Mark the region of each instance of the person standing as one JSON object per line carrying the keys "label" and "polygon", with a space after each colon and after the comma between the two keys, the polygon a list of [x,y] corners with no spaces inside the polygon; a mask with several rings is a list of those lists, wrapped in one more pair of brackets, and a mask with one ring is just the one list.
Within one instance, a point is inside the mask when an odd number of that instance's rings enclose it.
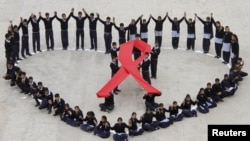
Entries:
{"label": "person standing", "polygon": [[[204,26],[203,37],[203,53],[205,53],[205,54],[209,52],[210,46],[210,41],[213,37],[213,27],[212,29],[213,24],[211,20],[211,17],[206,17],[206,21],[202,20],[199,16],[198,17],[196,13],[195,15],[201,22]],[[212,14],[211,15],[212,17]]]}
{"label": "person standing", "polygon": [[193,52],[195,49],[195,38],[196,40],[195,29],[196,17],[195,15],[194,20],[191,19],[193,18],[189,18],[188,21],[186,17],[185,16],[185,21],[187,25],[187,49],[185,50],[190,50],[192,47]]}
{"label": "person standing", "polygon": [[120,27],[118,27],[115,23],[115,18],[113,18],[113,21],[115,29],[118,31],[119,37],[119,45],[120,45],[126,42],[126,32],[128,29],[128,27],[124,27],[124,23],[120,23]]}
{"label": "person standing", "polygon": [[52,17],[50,17],[49,13],[45,13],[45,17],[44,19],[41,15],[41,12],[39,12],[39,17],[43,20],[45,28],[45,36],[47,48],[48,52],[51,48],[51,50],[54,50],[54,41],[53,28],[52,23],[55,18],[57,14],[58,13],[54,12],[54,16]]}
{"label": "person standing", "polygon": [[148,41],[148,25],[150,21],[151,17],[151,14],[148,20],[144,19],[143,20],[141,16],[140,21],[140,32],[141,40],[147,43]]}
{"label": "person standing", "polygon": [[4,43],[5,47],[5,53],[6,59],[7,61],[5,62],[9,62],[10,58],[13,57],[13,50],[12,45],[10,39],[11,41],[11,35],[8,33],[6,33],[5,36],[5,45]]}
{"label": "person standing", "polygon": [[156,79],[157,77],[157,71],[158,57],[161,51],[159,45],[159,44],[160,43],[156,42],[154,47],[152,48],[151,57],[151,66],[150,64],[151,68],[151,78],[152,78]]}
{"label": "person standing", "polygon": [[174,19],[172,19],[168,16],[169,21],[172,23],[172,45],[173,49],[177,49],[179,44],[179,36],[180,28],[180,24],[184,19],[186,17],[186,13],[184,13],[184,15],[179,21],[176,16],[175,18],[174,16]]}
{"label": "person standing", "polygon": [[215,36],[215,50],[216,54],[215,58],[220,58],[221,56],[221,52],[223,41],[224,32],[224,28],[221,24],[220,21],[216,21],[216,23],[214,19],[212,16],[212,21],[216,29]]}
{"label": "person standing", "polygon": [[156,19],[151,15],[152,19],[154,20],[156,24],[155,25],[155,42],[158,42],[159,43],[159,47],[161,47],[162,43],[162,38],[163,24],[166,19],[168,15],[168,13],[166,13],[165,18],[164,16],[163,20],[161,16],[157,16],[159,17]]}
{"label": "person standing", "polygon": [[140,66],[142,69],[142,75],[145,81],[147,81],[150,85],[151,83],[149,72],[149,69],[151,62],[149,58],[149,53],[146,52],[145,55],[145,57],[143,61],[142,62],[141,66]]}
{"label": "person standing", "polygon": [[140,16],[140,18],[139,16],[137,20],[133,19],[131,19],[131,22],[128,27],[128,33],[129,37],[128,35],[128,40],[134,40],[136,37],[137,32],[137,28],[136,24],[138,23],[140,19],[143,15]]}
{"label": "person standing", "polygon": [[99,104],[99,106],[101,110],[101,111],[108,112],[112,111],[114,107],[114,97],[113,93],[110,92],[108,96],[104,98],[106,99],[105,100],[104,103]]}
{"label": "person standing", "polygon": [[36,51],[42,52],[40,48],[40,30],[39,23],[41,19],[40,17],[37,19],[36,15],[32,14],[31,15],[29,19],[30,24],[31,22],[32,28],[32,38],[33,52],[36,53]]}
{"label": "person standing", "polygon": [[17,25],[14,25],[14,43],[15,41],[14,45],[15,43],[14,47],[15,45],[14,55],[16,58],[16,60],[22,60],[19,55],[20,51],[20,40],[19,29]]}
{"label": "person standing", "polygon": [[20,29],[21,27],[22,31],[22,41],[21,50],[21,54],[23,58],[27,58],[26,57],[24,52],[26,52],[26,55],[31,56],[32,56],[29,51],[29,42],[28,27],[28,23],[27,19],[23,19],[21,16],[20,20],[21,20],[20,24],[18,28]]}
{"label": "person standing", "polygon": [[69,42],[68,44],[68,22],[73,13],[73,9],[72,8],[71,12],[67,18],[65,13],[62,14],[62,18],[58,18],[56,14],[56,19],[60,22],[61,28],[61,40],[63,48],[63,50],[67,50]]}
{"label": "person standing", "polygon": [[[81,49],[84,50],[84,21],[86,20],[87,16],[84,16],[83,18],[82,13],[80,10],[78,13],[78,16],[74,16],[74,14],[72,14],[72,16],[76,21],[76,50],[78,50],[80,45],[79,42],[81,37]],[[74,12],[74,8],[72,8],[73,13]]]}
{"label": "person standing", "polygon": [[103,21],[99,16],[99,15],[98,13],[99,20],[104,26],[104,33],[105,49],[106,49],[105,54],[109,54],[110,53],[112,38],[112,26],[115,25],[111,22],[111,18],[109,17],[106,18],[106,21]]}
{"label": "person standing", "polygon": [[238,38],[236,34],[232,34],[231,43],[231,53],[232,51],[231,60],[231,66],[234,67],[237,62],[239,55],[239,45]]}
{"label": "person standing", "polygon": [[98,47],[97,46],[97,36],[96,25],[99,18],[97,13],[97,17],[94,17],[94,13],[90,13],[90,14],[89,16],[85,10],[84,8],[83,10],[85,14],[89,20],[89,24],[90,36],[91,48],[90,48],[91,50],[95,49],[95,51],[96,51]]}
{"label": "person standing", "polygon": [[229,26],[225,26],[225,30],[223,38],[223,43],[222,47],[223,55],[223,61],[224,59],[223,63],[225,64],[228,64],[230,59],[231,42],[232,34],[233,34],[230,30]]}
{"label": "person standing", "polygon": [[[118,65],[117,61],[117,57],[113,57],[112,60],[111,64],[110,62],[111,73],[111,77],[112,77],[119,71],[120,67]],[[117,85],[113,91],[114,94],[118,94],[118,92],[122,91],[118,89],[118,87]]]}

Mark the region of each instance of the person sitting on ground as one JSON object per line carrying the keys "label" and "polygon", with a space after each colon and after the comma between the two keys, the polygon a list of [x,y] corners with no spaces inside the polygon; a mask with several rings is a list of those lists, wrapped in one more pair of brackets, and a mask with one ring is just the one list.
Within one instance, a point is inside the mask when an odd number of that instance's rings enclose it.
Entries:
{"label": "person sitting on ground", "polygon": [[10,86],[14,86],[15,85],[16,77],[16,73],[15,73],[18,67],[14,66],[11,62],[8,62],[7,65],[7,71],[5,75],[4,74],[3,79],[7,80],[11,80],[10,85]]}
{"label": "person sitting on ground", "polygon": [[159,127],[160,122],[156,120],[157,121],[153,121],[153,119],[155,116],[152,111],[151,108],[147,107],[146,110],[146,111],[141,117],[142,124],[142,128],[146,131],[154,131],[160,128]]}
{"label": "person sitting on ground", "polygon": [[110,129],[115,131],[115,135],[114,133],[113,138],[115,141],[122,141],[127,140],[128,136],[128,135],[125,130],[125,128],[129,129],[129,126],[125,123],[123,121],[121,117],[120,116],[117,120],[117,123],[112,127]]}
{"label": "person sitting on ground", "polygon": [[136,112],[133,112],[131,116],[131,117],[128,122],[129,130],[129,136],[135,136],[142,135],[144,131],[142,128],[137,126],[137,123],[141,123],[141,120],[138,120],[136,116],[137,115]]}
{"label": "person sitting on ground", "polygon": [[105,96],[105,100],[104,103],[99,104],[99,106],[101,109],[101,111],[109,112],[113,110],[114,106],[114,97],[113,93],[109,93],[109,94],[106,98]]}
{"label": "person sitting on ground", "polygon": [[55,94],[54,98],[55,96],[55,99],[53,103],[54,115],[53,116],[61,115],[63,113],[65,102],[63,98],[60,98],[60,96],[57,92],[57,94]]}
{"label": "person sitting on ground", "polygon": [[36,81],[35,83],[32,76],[31,76],[27,79],[29,79],[29,93],[30,91],[29,95],[35,96],[33,95],[37,93],[37,86]]}
{"label": "person sitting on ground", "polygon": [[66,122],[68,119],[73,117],[73,113],[74,111],[73,110],[67,102],[64,106],[64,109],[62,114],[60,118],[61,118],[62,121]]}
{"label": "person sitting on ground", "polygon": [[78,107],[80,106],[75,106],[73,113],[72,111],[72,116],[68,116],[67,121],[66,119],[67,124],[71,125],[72,126],[76,127],[80,126],[80,125],[83,121],[83,115],[82,110]]}
{"label": "person sitting on ground", "polygon": [[159,104],[155,102],[155,95],[148,93],[146,93],[143,97],[144,100],[145,98],[145,104],[146,108],[149,107],[152,111],[156,111],[155,110],[159,105]]}
{"label": "person sitting on ground", "polygon": [[171,124],[173,123],[170,119],[166,117],[165,113],[170,111],[165,108],[163,103],[160,103],[158,108],[156,110],[156,115],[155,113],[156,120],[160,122],[159,126],[162,128],[166,128],[167,127]]}
{"label": "person sitting on ground", "polygon": [[42,102],[39,107],[40,110],[46,108],[47,108],[48,112],[48,114],[51,114],[52,110],[53,102],[53,93],[50,91],[49,90],[46,86],[44,89],[44,93],[43,97]]}
{"label": "person sitting on ground", "polygon": [[102,138],[108,138],[110,135],[110,124],[107,120],[107,118],[104,114],[101,119],[101,120],[97,126],[94,130],[94,135],[96,135]]}
{"label": "person sitting on ground", "polygon": [[182,115],[183,113],[184,117],[197,117],[197,113],[196,108],[193,108],[193,106],[197,104],[197,102],[192,100],[190,94],[187,94],[183,101],[181,105],[182,111]]}
{"label": "person sitting on ground", "polygon": [[44,87],[42,82],[38,82],[37,91],[34,95],[33,99],[34,98],[36,102],[35,108],[36,107],[40,105],[40,101],[38,100],[42,100],[44,97],[44,88],[46,87]]}
{"label": "person sitting on ground", "polygon": [[228,74],[226,74],[225,73],[224,78],[221,82],[221,84],[222,88],[225,93],[225,97],[234,95],[234,94],[237,89],[237,85],[235,85],[235,84],[230,82]]}
{"label": "person sitting on ground", "polygon": [[181,109],[181,108],[177,103],[177,101],[173,101],[173,104],[169,106],[169,110],[168,108],[170,114],[169,119],[172,121],[181,121],[183,119],[184,115],[180,112],[179,113],[179,109]]}
{"label": "person sitting on ground", "polygon": [[[223,102],[223,98],[225,97],[225,92],[223,90],[222,86],[220,82],[220,79],[218,78],[216,78],[214,83],[211,87],[211,83],[207,84],[210,85],[206,87],[209,87],[211,89],[212,93],[212,98],[215,102],[215,103],[220,101]],[[205,88],[205,92],[206,94],[206,90]]]}
{"label": "person sitting on ground", "polygon": [[208,113],[209,112],[209,108],[207,102],[208,98],[205,94],[205,92],[204,88],[200,88],[200,89],[196,97],[197,101],[196,99],[198,107],[198,111],[202,113]]}
{"label": "person sitting on ground", "polygon": [[21,81],[19,85],[20,90],[21,89],[20,93],[23,93],[28,94],[29,92],[29,80],[26,76],[26,72],[22,72],[21,75]]}
{"label": "person sitting on ground", "polygon": [[80,128],[84,131],[89,132],[93,131],[95,127],[96,127],[98,123],[97,122],[97,118],[96,120],[95,113],[92,111],[88,111],[86,116],[83,121],[83,122],[80,126]]}

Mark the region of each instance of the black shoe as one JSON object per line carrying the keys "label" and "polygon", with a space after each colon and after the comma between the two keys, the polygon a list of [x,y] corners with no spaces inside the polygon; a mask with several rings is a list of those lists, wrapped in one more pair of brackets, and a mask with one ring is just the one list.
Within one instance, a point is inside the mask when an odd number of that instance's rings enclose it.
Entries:
{"label": "black shoe", "polygon": [[228,64],[228,62],[224,61],[221,63]]}
{"label": "black shoe", "polygon": [[118,95],[118,93],[116,91],[112,92],[116,95]]}
{"label": "black shoe", "polygon": [[37,51],[41,52],[43,51],[39,50]]}
{"label": "black shoe", "polygon": [[90,50],[93,50],[95,48],[90,48]]}
{"label": "black shoe", "polygon": [[32,56],[30,53],[26,55],[31,56]]}
{"label": "black shoe", "polygon": [[34,106],[37,107],[41,104],[38,103]]}
{"label": "black shoe", "polygon": [[16,59],[18,60],[22,60],[24,59],[18,58]]}
{"label": "black shoe", "polygon": [[121,90],[119,89],[117,89],[114,91],[121,92]]}
{"label": "black shoe", "polygon": [[218,56],[214,56],[214,58],[220,58]]}
{"label": "black shoe", "polygon": [[25,59],[28,57],[25,56],[21,56]]}

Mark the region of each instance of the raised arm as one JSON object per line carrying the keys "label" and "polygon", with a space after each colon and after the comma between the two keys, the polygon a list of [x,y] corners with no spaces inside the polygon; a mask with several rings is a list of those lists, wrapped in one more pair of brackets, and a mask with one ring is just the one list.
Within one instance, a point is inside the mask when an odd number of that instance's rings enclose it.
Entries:
{"label": "raised arm", "polygon": [[98,20],[103,24],[105,25],[105,21],[103,21],[100,17],[98,12],[97,14]]}
{"label": "raised arm", "polygon": [[151,13],[150,16],[153,20],[153,21],[157,22],[157,21],[152,15]]}
{"label": "raised arm", "polygon": [[113,17],[113,22],[115,29],[119,31],[119,27],[117,26],[115,21],[115,17]]}
{"label": "raised arm", "polygon": [[150,23],[151,17],[150,15],[147,22],[147,25]]}
{"label": "raised arm", "polygon": [[168,11],[165,16],[162,20],[162,22],[164,22],[168,16]]}
{"label": "raised arm", "polygon": [[143,15],[139,16],[135,23],[135,25],[139,22]]}

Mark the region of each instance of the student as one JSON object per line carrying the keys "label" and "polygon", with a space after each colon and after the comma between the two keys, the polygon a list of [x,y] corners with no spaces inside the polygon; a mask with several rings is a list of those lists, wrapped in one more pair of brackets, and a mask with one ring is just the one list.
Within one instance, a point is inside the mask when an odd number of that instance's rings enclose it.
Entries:
{"label": "student", "polygon": [[233,83],[231,83],[229,79],[229,75],[227,74],[225,74],[223,80],[221,82],[221,86],[225,94],[224,97],[235,95],[234,94],[237,89],[237,86]]}
{"label": "student", "polygon": [[114,133],[113,138],[115,141],[122,141],[127,140],[128,136],[128,135],[125,130],[125,128],[129,129],[129,126],[125,123],[123,121],[121,117],[120,116],[117,120],[117,123],[112,127],[110,129],[115,131],[115,135]]}
{"label": "student", "polygon": [[7,61],[5,62],[9,62],[11,57],[13,57],[13,50],[11,42],[11,35],[8,33],[6,33],[5,36],[5,45],[4,43],[5,47],[5,56]]}
{"label": "student", "polygon": [[146,52],[145,55],[145,57],[140,66],[142,69],[142,75],[145,81],[147,81],[150,85],[151,83],[149,69],[151,62],[150,58],[149,57],[149,53]]}
{"label": "student", "polygon": [[196,97],[197,100],[195,101],[197,101],[198,111],[202,113],[208,113],[209,112],[209,108],[207,102],[208,98],[205,94],[205,92],[204,88],[200,88],[200,89]]}
{"label": "student", "polygon": [[155,111],[155,109],[159,107],[159,104],[155,102],[155,95],[148,93],[146,93],[143,97],[144,100],[145,98],[145,107],[148,108],[149,108],[153,111]]}
{"label": "student", "polygon": [[39,23],[41,19],[40,17],[37,19],[36,15],[35,15],[32,13],[29,19],[30,24],[31,22],[32,28],[32,38],[33,52],[36,53],[36,51],[42,52],[40,48],[40,30]]}
{"label": "student", "polygon": [[238,65],[237,69],[238,68],[239,75],[242,77],[248,76],[248,73],[243,71],[242,70],[242,69],[244,65],[244,60],[240,57],[238,57],[237,62],[238,63],[234,66],[237,66]]}
{"label": "student", "polygon": [[179,21],[176,16],[175,18],[174,16],[174,19],[172,19],[168,16],[169,21],[172,23],[172,45],[173,49],[177,49],[179,44],[179,36],[180,28],[180,24],[184,19],[186,17],[186,13],[184,13],[184,15]]}
{"label": "student", "polygon": [[10,86],[15,86],[16,84],[16,79],[17,75],[16,74],[16,69],[17,71],[19,67],[13,66],[13,64],[9,62],[7,62],[7,70],[4,76],[3,75],[3,79],[8,80],[10,80]]}
{"label": "student", "polygon": [[43,97],[41,105],[39,107],[40,110],[46,108],[47,108],[48,112],[48,114],[51,114],[52,110],[53,102],[53,93],[49,91],[49,90],[46,86],[44,89],[44,97]]}
{"label": "student", "polygon": [[159,45],[158,41],[157,43],[156,41],[155,44],[151,51],[151,59],[150,57],[151,63],[150,65],[151,69],[151,78],[156,79],[157,77],[157,71],[158,57],[161,51]]}
{"label": "student", "polygon": [[223,101],[222,100],[219,95],[223,95],[222,94],[218,92],[218,94],[214,89],[213,91],[212,86],[210,82],[208,82],[206,88],[204,90],[205,94],[207,98],[207,101],[206,102],[208,106],[208,108],[213,108],[217,106],[217,102],[219,101]]}
{"label": "student", "polygon": [[[141,55],[141,52],[138,48],[134,47],[133,48],[133,55],[134,61],[138,59]],[[136,34],[135,36],[135,40],[142,40],[140,38],[140,34]],[[138,69],[139,69],[139,68],[138,67]]]}
{"label": "student", "polygon": [[211,13],[211,17],[206,17],[206,21],[202,20],[199,16],[198,17],[196,13],[195,15],[201,22],[204,26],[203,37],[203,53],[205,53],[205,54],[209,52],[210,46],[210,41],[213,37],[213,30],[212,26],[213,24],[211,20],[212,15]]}
{"label": "student", "polygon": [[131,19],[131,22],[128,27],[128,36],[129,34],[128,39],[129,40],[131,40],[129,41],[136,39],[137,29],[137,28],[136,24],[138,23],[140,19],[143,15],[140,16],[140,18],[139,16],[137,20],[133,19]]}
{"label": "student", "polygon": [[160,122],[156,120],[155,122],[153,119],[155,116],[152,112],[152,111],[149,107],[145,110],[147,111],[141,116],[142,126],[142,128],[146,131],[154,131],[159,129],[159,127],[158,127],[160,123]]}
{"label": "student", "polygon": [[170,114],[169,119],[172,121],[181,121],[183,119],[184,115],[181,113],[179,113],[179,109],[181,109],[181,108],[177,103],[176,101],[173,101],[173,104],[169,106],[169,110],[168,108]]}
{"label": "student", "polygon": [[76,127],[80,126],[83,121],[83,115],[82,110],[78,107],[80,106],[75,106],[75,107],[72,113],[72,116],[68,116],[67,121],[66,119],[67,124],[72,125],[70,126]]}
{"label": "student", "polygon": [[114,97],[113,93],[110,92],[108,96],[104,98],[106,99],[105,100],[104,103],[99,104],[99,106],[101,109],[101,111],[109,112],[113,110],[114,106]]}
{"label": "student", "polygon": [[119,39],[119,45],[120,45],[126,42],[126,32],[128,29],[128,27],[124,27],[124,23],[120,23],[120,27],[119,27],[115,24],[115,20],[113,17],[113,21],[115,29],[118,31]]}
{"label": "student", "polygon": [[67,50],[69,42],[68,44],[68,22],[73,13],[73,9],[72,8],[71,12],[67,18],[65,13],[62,14],[62,18],[58,18],[56,14],[56,19],[60,22],[61,28],[61,39],[63,50]]}
{"label": "student", "polygon": [[73,117],[73,113],[74,111],[67,102],[64,106],[63,112],[60,116],[60,117],[62,121],[67,122],[69,118],[72,118]]}
{"label": "student", "polygon": [[54,50],[54,39],[53,30],[52,23],[55,18],[57,13],[55,12],[54,11],[54,16],[52,17],[50,17],[49,13],[45,13],[45,17],[44,19],[41,15],[41,12],[39,12],[39,18],[41,18],[43,20],[45,28],[45,36],[47,48],[48,52],[51,48],[51,50]]}
{"label": "student", "polygon": [[102,116],[101,120],[97,126],[94,130],[94,135],[96,135],[102,138],[108,138],[110,135],[110,124],[107,120],[107,117],[106,116]]}
{"label": "student", "polygon": [[[112,38],[112,26],[115,25],[111,22],[111,18],[109,16],[108,18],[107,16],[106,21],[103,21],[100,17],[99,20],[104,26],[104,33],[105,49],[106,49],[105,54],[109,54],[110,53]],[[99,14],[96,15],[99,17]]]}
{"label": "student", "polygon": [[85,14],[89,20],[89,27],[90,35],[91,49],[90,47],[91,51],[93,49],[97,50],[98,46],[97,48],[97,36],[96,25],[99,18],[98,15],[95,19],[94,14],[95,13],[90,13],[90,14],[89,16],[85,10],[84,8],[83,10]]}
{"label": "student", "polygon": [[185,50],[190,50],[192,47],[193,52],[195,49],[195,44],[196,34],[195,29],[196,17],[195,15],[194,20],[191,19],[193,18],[189,18],[188,21],[186,17],[185,16],[185,21],[187,25],[187,49]]}
{"label": "student", "polygon": [[[117,57],[113,57],[112,60],[111,64],[110,62],[111,73],[111,77],[112,77],[119,71],[120,67],[118,65]],[[118,86],[116,86],[113,91],[113,93],[117,95],[119,91],[120,92],[122,90],[118,89]]]}
{"label": "student", "polygon": [[28,78],[29,82],[29,88],[28,92],[29,90],[29,95],[30,95],[34,96],[37,92],[37,86],[36,81],[35,83],[32,76],[31,76]]}
{"label": "student", "polygon": [[54,95],[55,99],[53,103],[54,115],[53,116],[61,115],[63,113],[65,102],[63,98],[62,99],[58,93],[56,95],[55,93],[55,97]]}
{"label": "student", "polygon": [[21,83],[19,85],[20,90],[21,89],[20,93],[28,94],[29,92],[29,80],[26,76],[26,72],[22,72],[21,75]]}
{"label": "student", "polygon": [[215,58],[220,58],[221,56],[221,52],[223,40],[224,32],[224,28],[221,24],[220,21],[216,21],[216,23],[213,17],[211,18],[212,22],[214,25],[216,29],[215,38],[215,50],[216,54]]}
{"label": "student", "polygon": [[83,131],[90,132],[94,130],[98,123],[97,122],[97,118],[96,120],[95,113],[92,111],[88,111],[86,116],[83,120],[83,122],[84,123],[80,124],[80,127]]}
{"label": "student", "polygon": [[169,125],[173,123],[170,119],[166,117],[165,113],[170,111],[165,108],[163,103],[160,103],[158,108],[156,110],[156,115],[155,113],[156,120],[160,122],[159,125],[161,128],[165,128],[169,126]]}
{"label": "student", "polygon": [[138,120],[136,116],[137,116],[136,112],[133,112],[131,116],[131,117],[128,122],[129,130],[129,136],[135,136],[142,135],[144,131],[142,128],[137,126],[137,123],[141,123],[141,120]]}
{"label": "student", "polygon": [[230,59],[230,52],[231,46],[232,34],[233,34],[230,30],[229,26],[225,26],[225,30],[223,38],[223,43],[222,47],[223,55],[223,62],[224,64],[228,64]]}
{"label": "student", "polygon": [[17,61],[22,60],[19,55],[20,51],[20,39],[19,30],[17,25],[14,25],[13,29],[14,27],[14,38],[15,44],[14,42],[15,46],[14,44],[15,48],[14,53],[14,57],[16,57],[16,60],[19,60]]}
{"label": "student", "polygon": [[192,100],[190,95],[188,94],[187,94],[184,99],[181,105],[182,113],[184,116],[185,117],[197,117],[197,112],[195,108],[192,107],[197,104],[197,102]]}
{"label": "student", "polygon": [[150,21],[151,17],[151,14],[148,20],[144,19],[143,20],[141,16],[140,21],[140,32],[141,40],[147,43],[148,41],[148,25]]}
{"label": "student", "polygon": [[28,29],[28,23],[29,23],[27,19],[23,19],[22,16],[20,19],[21,21],[18,28],[21,28],[22,30],[22,41],[21,50],[21,54],[23,58],[27,58],[26,57],[24,52],[26,52],[26,55],[31,56],[32,56],[29,51],[29,37],[28,32],[29,34]]}
{"label": "student", "polygon": [[113,41],[112,46],[110,50],[111,59],[114,58],[116,58],[117,59],[117,63],[118,65],[118,57],[117,52],[119,51],[120,47],[117,47],[117,43],[115,41],[114,43]]}
{"label": "student", "polygon": [[[80,10],[78,13],[78,16],[74,16],[74,14],[72,14],[72,16],[76,21],[76,50],[78,50],[80,45],[81,42],[81,49],[84,50],[84,21],[86,20],[87,16],[84,16],[83,18],[82,13]],[[72,8],[72,12],[74,12],[74,8]],[[80,43],[80,39],[81,37],[81,41]]]}
{"label": "student", "polygon": [[44,98],[44,94],[45,90],[44,92],[45,88],[44,90],[45,87],[44,87],[42,82],[38,82],[37,85],[37,92],[38,93],[34,94],[34,98],[36,102],[35,108],[36,107],[40,106],[40,104],[39,100],[42,100]]}
{"label": "student", "polygon": [[[211,83],[207,83],[207,88],[205,90],[205,93],[207,93],[208,96],[209,96],[208,94],[213,94],[211,95],[212,99],[216,102],[220,102],[219,101],[223,102],[223,98],[225,97],[225,92],[223,90],[222,86],[220,82],[220,79],[218,78],[216,78],[214,83],[212,86]],[[206,92],[207,91],[209,90],[213,91],[209,93],[210,92]]]}
{"label": "student", "polygon": [[164,16],[163,20],[161,16],[157,16],[159,17],[156,19],[152,16],[152,18],[155,22],[156,23],[155,26],[155,42],[158,42],[159,43],[159,47],[161,47],[162,43],[162,38],[163,24],[166,19],[168,15],[168,13],[166,13],[165,18]]}
{"label": "student", "polygon": [[232,34],[231,41],[231,54],[232,52],[231,59],[231,66],[234,67],[237,62],[239,55],[239,45],[238,38],[236,34]]}

